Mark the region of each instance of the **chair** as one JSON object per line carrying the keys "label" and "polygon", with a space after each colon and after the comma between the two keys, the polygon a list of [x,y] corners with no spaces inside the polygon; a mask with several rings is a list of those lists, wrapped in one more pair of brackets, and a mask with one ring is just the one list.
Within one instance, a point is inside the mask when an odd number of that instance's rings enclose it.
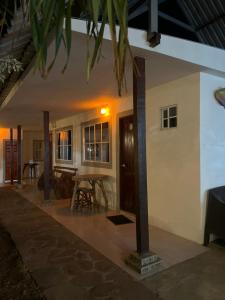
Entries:
{"label": "chair", "polygon": [[205,229],[204,240],[204,244],[206,247],[209,243],[210,239],[210,234],[215,234],[217,237],[225,239],[225,186],[221,186],[210,190],[208,192],[208,200],[207,207],[206,220]]}
{"label": "chair", "polygon": [[77,189],[77,206],[80,207],[86,207],[91,208],[93,203],[92,198],[93,200],[93,190],[91,188],[81,187]]}

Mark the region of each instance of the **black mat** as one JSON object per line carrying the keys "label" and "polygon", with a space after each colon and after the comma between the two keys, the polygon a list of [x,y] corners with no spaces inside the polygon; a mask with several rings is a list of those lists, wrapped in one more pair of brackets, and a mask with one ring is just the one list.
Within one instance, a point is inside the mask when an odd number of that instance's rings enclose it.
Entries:
{"label": "black mat", "polygon": [[107,216],[107,220],[108,219],[115,225],[120,225],[132,223],[134,222],[132,221],[125,216],[123,215],[117,215],[113,216]]}

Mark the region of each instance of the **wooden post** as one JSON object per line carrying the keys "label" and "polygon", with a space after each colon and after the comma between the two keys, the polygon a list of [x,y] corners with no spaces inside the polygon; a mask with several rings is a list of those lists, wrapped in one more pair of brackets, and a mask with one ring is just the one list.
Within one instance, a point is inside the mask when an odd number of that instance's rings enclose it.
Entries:
{"label": "wooden post", "polygon": [[160,260],[157,255],[149,252],[149,238],[148,215],[148,206],[147,183],[146,150],[146,131],[145,108],[145,59],[140,57],[135,57],[134,62],[137,68],[133,67],[133,99],[134,121],[134,134],[135,156],[135,188],[136,210],[136,230],[137,252],[131,254],[126,261],[130,266],[140,273],[143,274],[147,273],[160,263]]}
{"label": "wooden post", "polygon": [[145,59],[140,57],[135,57],[135,63],[138,70],[133,70],[133,98],[134,120],[134,129],[135,151],[135,185],[136,207],[136,226],[137,248],[137,252],[142,255],[149,252],[149,240],[148,217],[148,208],[147,185],[146,158],[146,138],[145,103]]}
{"label": "wooden post", "polygon": [[151,47],[154,47],[160,44],[161,35],[160,34],[158,31],[158,0],[147,0],[148,6],[148,33],[147,38],[149,42]]}
{"label": "wooden post", "polygon": [[13,183],[14,163],[13,155],[14,157],[13,141],[13,128],[10,128],[10,155],[11,159],[10,166],[10,179],[12,185]]}
{"label": "wooden post", "polygon": [[21,127],[19,124],[17,127],[17,176],[19,186],[21,183],[21,179],[22,163],[22,149],[21,132]]}
{"label": "wooden post", "polygon": [[43,113],[44,127],[44,200],[49,200],[50,196],[50,149],[49,130],[49,113],[48,111],[44,111]]}

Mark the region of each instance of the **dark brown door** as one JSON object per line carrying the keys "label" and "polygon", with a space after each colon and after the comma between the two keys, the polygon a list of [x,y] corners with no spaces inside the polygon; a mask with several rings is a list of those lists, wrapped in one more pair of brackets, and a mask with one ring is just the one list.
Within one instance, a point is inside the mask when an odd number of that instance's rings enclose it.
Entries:
{"label": "dark brown door", "polygon": [[135,191],[134,156],[134,138],[133,119],[133,115],[121,118],[119,122],[120,142],[120,209],[134,213],[135,213]]}
{"label": "dark brown door", "polygon": [[17,180],[17,141],[13,141],[13,155],[11,155],[11,147],[10,140],[9,142],[8,140],[4,142],[5,148],[5,181],[11,180],[11,161],[13,161],[13,180]]}

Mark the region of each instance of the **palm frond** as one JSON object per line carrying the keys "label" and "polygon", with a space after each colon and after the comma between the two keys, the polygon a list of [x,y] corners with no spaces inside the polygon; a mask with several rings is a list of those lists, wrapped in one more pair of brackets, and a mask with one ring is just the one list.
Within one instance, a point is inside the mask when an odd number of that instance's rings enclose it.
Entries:
{"label": "palm frond", "polygon": [[[127,55],[128,53],[132,58],[132,53],[129,45],[128,36],[127,13],[128,15],[127,0],[56,0],[20,0],[20,5],[23,9],[29,19],[33,38],[33,42],[36,52],[35,69],[39,69],[42,75],[46,76],[53,66],[56,60],[60,48],[62,43],[66,49],[66,59],[63,71],[65,70],[68,64],[71,50],[72,32],[71,27],[72,9],[74,2],[79,3],[82,8],[82,14],[86,16],[87,24],[87,38],[88,42],[87,55],[87,78],[89,79],[92,70],[101,57],[101,49],[104,39],[103,37],[107,23],[110,30],[114,60],[114,67],[115,75],[118,85],[118,91],[120,96],[124,86]],[[53,60],[47,66],[48,46],[49,35],[54,35],[55,51]],[[94,42],[94,47],[92,47],[90,41]]]}

